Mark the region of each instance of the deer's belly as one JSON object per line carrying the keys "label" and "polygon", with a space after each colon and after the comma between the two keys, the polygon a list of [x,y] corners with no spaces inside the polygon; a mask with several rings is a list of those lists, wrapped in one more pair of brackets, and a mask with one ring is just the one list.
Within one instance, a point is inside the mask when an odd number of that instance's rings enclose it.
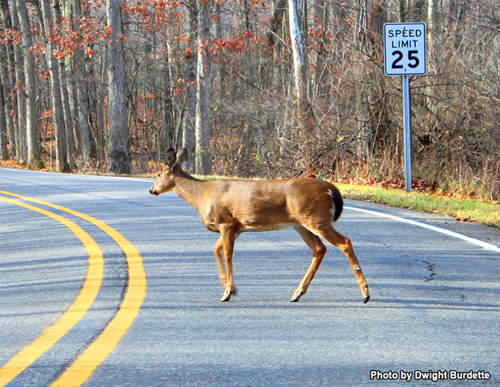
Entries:
{"label": "deer's belly", "polygon": [[254,225],[256,224],[243,225],[243,229],[240,231],[245,232],[261,232],[276,231],[280,231],[294,226],[294,223],[278,223],[276,224],[270,224]]}

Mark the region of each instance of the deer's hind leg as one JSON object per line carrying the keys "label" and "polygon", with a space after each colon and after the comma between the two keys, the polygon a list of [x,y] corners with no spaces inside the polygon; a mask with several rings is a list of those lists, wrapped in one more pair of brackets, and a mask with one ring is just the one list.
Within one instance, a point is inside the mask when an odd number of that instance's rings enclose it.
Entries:
{"label": "deer's hind leg", "polygon": [[332,224],[313,231],[330,243],[340,249],[347,257],[351,265],[363,296],[365,305],[369,301],[370,297],[369,293],[368,284],[361,268],[357,257],[355,253],[350,239],[337,231],[335,229]]}
{"label": "deer's hind leg", "polygon": [[294,226],[295,230],[299,233],[304,241],[309,247],[313,254],[313,256],[311,264],[302,280],[292,296],[291,302],[296,302],[306,293],[308,288],[316,273],[326,253],[327,249],[318,236],[317,236],[302,226]]}

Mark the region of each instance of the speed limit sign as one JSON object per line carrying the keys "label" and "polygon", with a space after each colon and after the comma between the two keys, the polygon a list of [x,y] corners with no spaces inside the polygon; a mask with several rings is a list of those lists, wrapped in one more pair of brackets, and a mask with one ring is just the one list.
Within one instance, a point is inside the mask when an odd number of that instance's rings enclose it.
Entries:
{"label": "speed limit sign", "polygon": [[387,76],[426,75],[426,27],[425,23],[388,23],[384,25],[384,45],[385,73]]}
{"label": "speed limit sign", "polygon": [[403,82],[403,105],[404,139],[405,179],[406,192],[411,192],[412,188],[411,143],[411,117],[410,78],[414,75],[426,75],[426,27],[425,23],[388,23],[384,25],[384,67],[386,76],[402,76]]}

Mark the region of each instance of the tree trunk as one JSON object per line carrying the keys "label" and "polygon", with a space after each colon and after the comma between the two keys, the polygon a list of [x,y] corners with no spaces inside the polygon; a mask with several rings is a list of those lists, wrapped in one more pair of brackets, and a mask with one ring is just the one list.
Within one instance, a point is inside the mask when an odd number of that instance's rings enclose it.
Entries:
{"label": "tree trunk", "polygon": [[[59,73],[60,77],[59,77],[61,88],[61,93],[63,108],[63,115],[66,139],[66,148],[69,166],[70,170],[75,164],[75,144],[72,113],[70,106],[70,98],[68,90],[70,83],[66,69],[65,57],[64,59],[58,60]],[[61,30],[64,28],[71,28],[72,24],[70,16],[68,12],[63,26],[62,22],[60,0],[54,0],[54,4],[55,20]],[[63,5],[62,10],[67,10],[66,5],[63,0]]]}
{"label": "tree trunk", "polygon": [[[5,63],[6,65],[2,71],[1,74],[2,91],[4,100],[4,110],[0,114],[4,114],[5,120],[4,142],[2,142],[2,148],[0,151],[2,159],[7,159],[9,156],[7,148],[7,144],[10,143],[11,147],[10,152],[12,155],[15,147],[15,142],[17,127],[13,118],[12,112],[16,103],[14,90],[13,86],[14,80],[13,70],[14,66],[13,47],[11,39],[5,42],[5,53],[3,50],[0,59],[1,63]],[[8,6],[7,0],[1,0],[0,9],[1,22],[4,29],[12,28],[12,23]]]}
{"label": "tree trunk", "polygon": [[[37,122],[36,95],[35,68],[35,61],[33,56],[29,51],[33,43],[30,29],[30,25],[26,5],[26,0],[15,0],[17,8],[23,41],[22,46],[24,62],[26,94],[26,127],[28,155],[27,160],[29,168],[41,168],[40,148],[38,139]],[[22,131],[22,126],[19,131]]]}
{"label": "tree trunk", "polygon": [[7,132],[6,109],[6,105],[4,96],[3,81],[4,80],[0,80],[2,84],[0,84],[0,160],[6,160],[10,157],[8,155],[7,140]]}
{"label": "tree trunk", "polygon": [[164,78],[164,82],[161,115],[162,113],[162,124],[159,147],[158,156],[160,161],[166,156],[166,152],[169,147],[177,147],[178,139],[175,133],[173,119],[174,114],[173,111],[173,103],[171,94],[172,84],[172,79],[170,71],[170,56],[169,52],[171,48],[167,45],[164,58],[165,67],[163,71]]}
{"label": "tree trunk", "polygon": [[43,18],[45,29],[45,34],[47,62],[49,67],[50,76],[52,111],[53,123],[55,131],[56,149],[56,172],[70,172],[68,160],[66,137],[66,132],[64,124],[63,109],[61,93],[61,88],[59,72],[59,65],[57,59],[53,56],[54,45],[52,41],[53,27],[53,19],[51,11],[50,0],[41,0],[41,5]]}
{"label": "tree trunk", "polygon": [[197,91],[196,120],[195,124],[196,140],[196,173],[203,175],[207,175],[211,173],[210,137],[210,59],[209,55],[210,37],[210,20],[209,16],[210,4],[210,0],[197,0],[198,4],[198,52],[197,75]]}
{"label": "tree trunk", "polygon": [[[67,90],[68,98],[67,102],[68,106],[65,105],[64,110],[69,109],[69,114],[65,113],[65,117],[67,130],[72,132],[71,139],[72,137],[74,151],[70,155],[71,161],[75,161],[80,152],[80,135],[78,131],[77,122],[78,115],[77,110],[77,98],[76,79],[73,66],[74,60],[74,55],[64,57],[62,66],[64,67],[64,71],[61,72],[61,76],[65,74],[65,81]],[[62,0],[62,12],[64,20],[63,26],[70,34],[74,29],[72,5],[74,0]]]}
{"label": "tree trunk", "polygon": [[268,44],[269,46],[273,45],[277,42],[279,37],[280,27],[282,23],[283,15],[286,9],[287,0],[275,0],[273,3],[273,15],[271,19],[269,32],[267,33],[268,39]]}
{"label": "tree trunk", "polygon": [[112,29],[111,42],[109,46],[108,78],[109,84],[109,128],[107,142],[107,168],[109,172],[120,174],[130,174],[131,170],[130,159],[128,113],[125,84],[125,75],[124,52],[122,36],[122,25],[121,4],[121,0],[107,0],[107,23]]}
{"label": "tree trunk", "polygon": [[198,12],[197,5],[195,0],[191,0],[185,5],[187,6],[186,23],[188,29],[188,33],[190,41],[190,49],[186,50],[186,77],[185,75],[187,92],[184,110],[182,128],[182,146],[186,148],[191,152],[195,149],[195,131],[196,101],[196,88],[195,84],[197,79],[197,56],[195,53],[194,47],[198,34]]}
{"label": "tree trunk", "polygon": [[289,0],[288,4],[289,8],[290,38],[291,38],[292,46],[294,74],[294,80],[296,98],[298,105],[307,104],[308,98],[307,59],[306,28],[306,4],[305,0]]}
{"label": "tree trunk", "polygon": [[100,85],[98,88],[98,97],[97,120],[97,159],[104,164],[105,158],[104,144],[105,112],[104,106],[107,92],[105,84],[106,84],[106,76],[108,64],[108,48],[106,48],[101,61],[101,65],[99,81]]}
{"label": "tree trunk", "polygon": [[[372,67],[366,66],[364,72],[358,75],[356,85],[356,116],[359,120],[358,133],[360,140],[358,151],[360,156],[369,159],[378,149],[380,145],[379,140],[385,136],[387,115],[383,102],[385,93],[384,78],[380,81],[379,70]],[[364,0],[360,2],[359,17],[359,25],[357,37],[359,44],[359,52],[369,56],[372,63],[381,63],[382,47],[381,42],[383,30],[383,25],[387,20],[385,0]],[[366,60],[366,55],[358,60]]]}
{"label": "tree trunk", "polygon": [[295,114],[296,126],[298,130],[298,136],[297,140],[300,145],[298,152],[303,155],[303,160],[304,164],[300,167],[307,173],[312,171],[312,153],[315,146],[312,142],[316,124],[310,100],[309,86],[308,81],[308,73],[307,30],[307,4],[306,0],[288,0],[289,23],[293,62],[293,74],[295,90]]}
{"label": "tree trunk", "polygon": [[324,74],[326,60],[325,56],[326,52],[324,43],[327,41],[326,32],[328,27],[329,19],[328,13],[329,7],[325,0],[317,0],[314,4],[312,9],[314,17],[322,27],[321,32],[322,37],[319,42],[319,46],[314,56],[314,69],[310,72],[312,73],[311,86],[311,93],[314,99],[316,97],[320,88],[322,75]]}
{"label": "tree trunk", "polygon": [[288,0],[289,13],[290,35],[292,46],[294,77],[295,95],[298,125],[300,131],[302,131],[302,140],[311,137],[305,133],[313,133],[315,125],[314,117],[309,97],[308,72],[308,68],[307,63],[308,59],[307,46],[307,5],[306,0]]}
{"label": "tree trunk", "polygon": [[441,1],[437,0],[428,0],[428,9],[427,26],[432,36],[437,35],[440,31],[441,8]]}
{"label": "tree trunk", "polygon": [[[77,95],[77,109],[78,125],[80,137],[81,154],[83,158],[84,166],[87,167],[90,157],[91,150],[90,141],[90,130],[88,118],[88,93],[86,85],[86,74],[83,48],[77,45],[74,54],[74,61]],[[75,29],[77,32],[80,28],[79,18],[83,17],[81,4],[81,0],[73,0],[73,12],[75,23]],[[121,8],[120,6],[119,26],[121,32]],[[108,24],[111,25],[109,21],[109,14],[108,17]],[[77,43],[81,44],[81,41]],[[123,59],[123,53],[121,57]]]}
{"label": "tree trunk", "polygon": [[[14,47],[14,57],[15,77],[13,77],[13,81],[15,80],[16,85],[15,89],[16,93],[17,108],[15,121],[16,129],[14,133],[14,137],[15,158],[21,163],[25,163],[27,158],[26,125],[26,94],[24,93],[25,83],[25,75],[23,54],[21,46],[16,44]],[[11,4],[12,14],[11,12],[12,26],[13,30],[17,32],[20,30],[17,6],[17,1],[13,0]]]}
{"label": "tree trunk", "polygon": [[399,21],[403,23],[404,22],[408,22],[408,10],[407,1],[405,0],[400,0],[398,1],[399,7]]}

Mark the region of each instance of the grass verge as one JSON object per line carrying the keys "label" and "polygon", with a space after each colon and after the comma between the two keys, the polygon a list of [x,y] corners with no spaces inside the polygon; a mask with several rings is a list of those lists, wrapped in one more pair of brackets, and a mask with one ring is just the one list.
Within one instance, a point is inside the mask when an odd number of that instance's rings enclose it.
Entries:
{"label": "grass verge", "polygon": [[493,227],[500,228],[500,205],[471,199],[460,199],[437,196],[430,194],[417,192],[407,193],[403,190],[395,189],[388,189],[380,187],[335,183],[341,192],[344,198],[349,199],[374,202],[391,206],[432,213],[455,218],[460,221],[472,222],[482,224]]}

